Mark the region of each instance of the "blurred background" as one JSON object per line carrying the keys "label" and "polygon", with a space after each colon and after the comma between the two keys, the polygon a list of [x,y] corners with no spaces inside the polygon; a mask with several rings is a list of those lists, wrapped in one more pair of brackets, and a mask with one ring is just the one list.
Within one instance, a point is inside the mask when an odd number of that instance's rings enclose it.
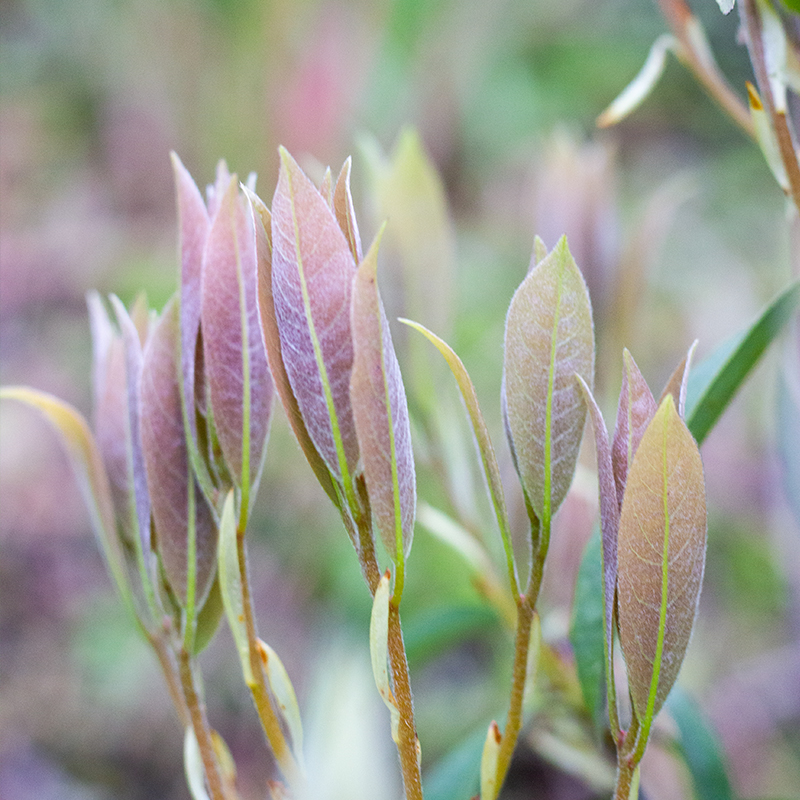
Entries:
{"label": "blurred background", "polygon": [[[351,0],[1,0],[0,10],[0,384],[25,383],[56,394],[91,415],[90,342],[84,295],[92,287],[130,303],[141,288],[159,310],[177,286],[177,235],[169,150],[176,150],[201,187],[212,180],[219,157],[242,176],[257,171],[259,192],[269,203],[277,176],[277,145],[284,144],[315,177],[353,153],[353,190],[365,244],[386,214],[379,179],[413,127],[441,178],[447,210],[437,229],[449,291],[418,310],[421,321],[447,337],[472,374],[503,463],[521,537],[525,526],[499,418],[504,312],[529,263],[534,232],[551,248],[564,231],[592,292],[598,336],[598,387],[607,416],[613,414],[624,345],[630,349],[656,394],[695,337],[700,359],[751,320],[791,277],[791,243],[784,200],[756,149],[672,58],[657,90],[631,118],[611,131],[597,132],[593,120],[635,75],[664,24],[651,0]],[[6,800],[186,799],[181,735],[154,661],[112,592],[68,463],[53,433],[30,411],[4,403],[0,431],[0,796]],[[700,617],[681,679],[719,734],[739,797],[800,798],[800,532],[784,493],[776,429],[776,384],[788,350],[774,347],[703,447],[710,508],[709,551]],[[340,523],[302,458],[278,409],[251,536],[251,564],[261,636],[280,653],[298,690],[315,762],[335,798],[392,798],[399,793],[387,713],[372,685],[367,644],[370,599]],[[441,757],[477,736],[478,752],[489,720],[505,712],[512,642],[457,555],[418,524],[403,605],[425,771],[433,776]],[[571,737],[547,705],[544,686],[540,717],[525,737],[504,798],[607,797],[608,763],[562,745]],[[211,720],[236,754],[244,800],[263,797],[272,768],[225,629],[202,657]],[[589,451],[577,487],[559,516],[542,602],[544,637],[569,658],[565,636],[577,564],[594,515]],[[419,442],[421,499],[495,536],[466,429],[460,428],[444,474]],[[751,73],[746,51],[737,42],[737,19],[705,0],[695,3],[723,71],[740,94]],[[643,779],[648,798],[691,797],[685,773],[655,747]],[[393,260],[391,246],[381,267],[387,306],[395,312]],[[441,405],[461,422],[462,410],[446,376],[441,383]],[[407,380],[410,357],[406,334],[395,331]]]}

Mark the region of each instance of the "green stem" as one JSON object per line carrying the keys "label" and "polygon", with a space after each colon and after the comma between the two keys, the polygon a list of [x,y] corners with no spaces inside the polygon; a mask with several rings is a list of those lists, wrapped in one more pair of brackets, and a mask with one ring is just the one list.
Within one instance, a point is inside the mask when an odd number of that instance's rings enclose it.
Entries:
{"label": "green stem", "polygon": [[224,791],[218,763],[204,704],[200,698],[196,689],[191,657],[187,650],[182,647],[178,655],[180,677],[183,694],[193,730],[197,741],[211,800],[226,800],[226,795]]}

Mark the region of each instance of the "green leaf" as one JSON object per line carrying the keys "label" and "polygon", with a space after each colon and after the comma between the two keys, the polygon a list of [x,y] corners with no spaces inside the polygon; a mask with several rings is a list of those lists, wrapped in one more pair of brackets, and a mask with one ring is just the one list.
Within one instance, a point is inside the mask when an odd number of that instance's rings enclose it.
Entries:
{"label": "green leaf", "polygon": [[585,282],[568,249],[566,238],[562,238],[551,253],[531,270],[514,295],[507,314],[502,395],[508,434],[523,488],[536,515],[546,527],[566,495],[573,476],[586,416],[586,408],[574,375],[579,374],[591,389],[594,373],[594,336],[590,301]]}
{"label": "green leaf", "polygon": [[792,317],[800,304],[800,281],[796,281],[781,293],[746,330],[724,343],[690,374],[687,389],[686,413],[687,425],[696,440],[700,445],[715,424],[765,350]]}
{"label": "green leaf", "polygon": [[245,621],[242,593],[242,581],[239,563],[237,543],[236,521],[233,490],[230,490],[225,500],[220,522],[218,557],[218,565],[219,585],[225,611],[239,656],[245,680],[248,686],[255,685],[255,680],[251,666],[249,644]]}
{"label": "green leaf", "polygon": [[449,345],[422,325],[406,319],[400,319],[406,324],[419,331],[433,343],[444,357],[454,376],[460,390],[472,425],[490,496],[495,512],[506,556],[507,566],[512,593],[516,597],[519,592],[507,513],[499,467],[487,427],[480,408],[474,386],[463,363]]}
{"label": "green leaf", "polygon": [[601,729],[604,713],[604,694],[606,650],[604,629],[605,625],[602,556],[602,544],[599,529],[595,529],[585,548],[578,574],[573,602],[569,636],[575,657],[577,672],[584,700],[597,729]]}
{"label": "green leaf", "polygon": [[637,754],[641,756],[654,718],[663,704],[678,674],[690,639],[698,604],[704,568],[706,544],[706,509],[703,470],[698,447],[676,409],[672,395],[667,395],[645,432],[630,467],[620,519],[618,543],[618,612],[620,639],[625,657],[629,688],[636,716],[641,724]]}
{"label": "green leaf", "polygon": [[734,794],[727,774],[723,752],[716,735],[702,714],[696,701],[679,686],[675,686],[667,701],[666,707],[678,727],[678,742],[681,753],[691,775],[697,800],[733,800]]}
{"label": "green leaf", "polygon": [[193,654],[198,655],[206,648],[213,638],[218,628],[224,612],[224,605],[221,593],[218,574],[210,589],[207,597],[198,614],[193,646]]}
{"label": "green leaf", "polygon": [[464,800],[475,795],[480,789],[479,765],[486,735],[482,728],[469,737],[443,757],[425,773],[424,796],[427,800]]}
{"label": "green leaf", "polygon": [[95,440],[84,417],[71,405],[47,393],[22,386],[0,387],[0,398],[19,401],[39,412],[56,430],[73,466],[80,489],[90,515],[91,523],[106,561],[107,566],[118,591],[128,607],[133,611],[134,606],[123,554],[117,534],[109,481]]}
{"label": "green leaf", "polygon": [[480,796],[481,800],[494,800],[497,796],[497,768],[502,736],[495,720],[490,723],[487,733],[482,753],[480,769],[480,783],[481,787]]}

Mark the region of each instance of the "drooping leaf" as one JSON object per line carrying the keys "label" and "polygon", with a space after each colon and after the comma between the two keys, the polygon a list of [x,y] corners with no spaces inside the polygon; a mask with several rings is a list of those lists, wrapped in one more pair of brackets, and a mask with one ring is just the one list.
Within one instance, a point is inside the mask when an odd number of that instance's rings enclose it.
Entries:
{"label": "drooping leaf", "polygon": [[495,720],[490,723],[487,733],[481,758],[480,779],[481,790],[480,795],[480,800],[494,800],[497,796],[497,768],[502,736]]}
{"label": "drooping leaf", "polygon": [[206,206],[198,188],[176,153],[172,152],[171,157],[176,190],[179,232],[179,244],[181,261],[180,284],[181,370],[186,419],[192,440],[196,441],[197,435],[194,412],[196,347],[200,328],[201,300],[202,258],[210,224]]}
{"label": "drooping leaf", "polygon": [[132,607],[131,592],[127,579],[124,559],[116,531],[109,481],[95,440],[83,416],[71,405],[47,393],[22,386],[0,387],[0,399],[9,399],[21,402],[36,410],[53,426],[70,458],[83,497],[90,515],[91,522],[110,572],[120,594],[128,605]]}
{"label": "drooping leaf", "polygon": [[342,168],[333,193],[333,207],[338,223],[348,242],[353,257],[356,264],[360,264],[363,259],[362,246],[350,189],[350,175],[352,159],[348,157]]}
{"label": "drooping leaf", "polygon": [[700,800],[733,800],[734,796],[727,772],[722,748],[719,740],[703,715],[696,701],[683,691],[679,685],[674,688],[667,701],[666,707],[678,727],[678,742],[681,753],[691,775],[696,797]]}
{"label": "drooping leaf", "polygon": [[375,593],[370,624],[370,649],[373,674],[378,690],[391,715],[391,729],[393,741],[399,742],[399,728],[400,714],[392,692],[389,678],[388,659],[388,639],[390,588],[389,571],[382,576]]}
{"label": "drooping leaf", "polygon": [[[603,648],[610,721],[613,730],[618,728],[614,674],[614,649],[615,607],[618,559],[619,506],[613,466],[613,454],[604,420],[598,406],[585,382],[577,377],[589,410],[595,436],[598,476],[601,525],[601,544],[598,561],[602,574],[603,612]],[[589,630],[595,613],[592,596],[594,569],[598,566],[587,563],[587,559],[594,556],[594,550],[588,546],[581,564],[574,604],[579,604],[574,612],[577,627],[576,634],[581,636],[581,658],[584,663],[582,677],[580,660],[578,666],[582,687],[588,687],[593,679],[591,675],[593,652],[592,646],[598,634]],[[589,703],[595,699],[588,689],[584,688],[584,695],[593,713],[597,713],[597,706]],[[576,647],[576,660],[579,652]],[[586,608],[581,607],[585,602]]]}
{"label": "drooping leaf", "polygon": [[416,509],[416,483],[406,396],[386,317],[380,297],[377,282],[377,255],[380,234],[354,275],[351,320],[354,356],[350,388],[351,402],[371,511],[388,552],[398,567],[410,550]]}
{"label": "drooping leaf", "polygon": [[569,637],[575,657],[577,672],[585,704],[597,728],[601,727],[604,711],[604,676],[607,669],[605,622],[606,612],[604,608],[602,542],[597,528],[585,547],[578,574],[572,608]]}
{"label": "drooping leaf", "polygon": [[462,361],[444,341],[420,324],[404,319],[400,320],[421,333],[432,342],[444,357],[456,380],[469,415],[487,483],[491,500],[495,511],[507,561],[507,566],[512,593],[516,597],[519,591],[507,513],[499,467],[491,440],[478,401],[474,386]]}
{"label": "drooping leaf", "polygon": [[219,201],[218,211],[212,221],[203,255],[202,296],[202,319],[205,375],[209,388],[215,428],[228,469],[238,484],[255,482],[261,465],[272,407],[273,389],[260,325],[257,296],[256,245],[252,213],[239,193],[237,180],[233,176]]}
{"label": "drooping leaf", "polygon": [[247,192],[255,214],[256,239],[258,266],[258,296],[261,322],[271,375],[290,424],[297,440],[317,479],[335,505],[339,503],[330,471],[314,445],[304,421],[292,389],[283,359],[281,341],[275,314],[272,289],[272,254],[271,233],[272,229],[271,214],[261,199],[251,192]]}
{"label": "drooping leaf", "polygon": [[586,411],[574,374],[579,374],[590,388],[593,384],[594,362],[594,338],[590,302],[585,283],[563,237],[550,254],[532,269],[513,296],[506,320],[503,396],[509,436],[518,471],[527,496],[538,518],[549,520],[565,497],[572,479],[584,426]]}
{"label": "drooping leaf", "polygon": [[690,373],[687,390],[686,415],[687,425],[698,443],[702,443],[763,353],[793,316],[800,304],[800,281],[795,281],[772,301],[757,319],[747,329],[724,343],[710,356]]}
{"label": "drooping leaf", "polygon": [[238,653],[245,681],[250,686],[255,684],[250,658],[249,640],[245,623],[242,589],[242,581],[237,543],[236,521],[233,490],[227,494],[223,507],[220,523],[218,555],[218,569],[220,590],[228,623],[231,630]]}
{"label": "drooping leaf", "polygon": [[284,365],[303,420],[316,449],[333,475],[347,487],[356,472],[359,452],[349,395],[349,387],[353,356],[350,317],[352,281],[356,266],[347,242],[329,205],[287,152],[281,148],[281,169],[272,207],[272,294]]}
{"label": "drooping leaf", "polygon": [[598,127],[605,128],[620,122],[639,106],[649,95],[662,75],[665,67],[667,53],[675,50],[678,44],[674,36],[667,33],[657,38],[652,46],[644,65],[634,79],[598,118],[596,123]]}
{"label": "drooping leaf", "polygon": [[703,469],[697,445],[677,412],[673,398],[670,394],[662,403],[642,438],[629,471],[621,515],[618,544],[618,611],[620,638],[626,662],[629,687],[635,712],[641,724],[641,735],[646,742],[652,720],[663,704],[677,676],[690,638],[698,603],[704,568],[706,543],[706,514]]}
{"label": "drooping leaf", "polygon": [[682,418],[685,418],[685,409],[686,395],[688,384],[688,380],[691,369],[692,358],[699,340],[695,340],[686,355],[681,361],[673,372],[667,382],[659,400],[659,405],[663,400],[667,394],[671,394],[675,400],[677,411]]}
{"label": "drooping leaf", "polygon": [[623,374],[612,447],[612,460],[619,507],[621,508],[628,470],[645,429],[654,415],[658,407],[651,391],[629,351],[625,349],[623,353]]}
{"label": "drooping leaf", "polygon": [[159,554],[172,589],[181,602],[200,608],[212,581],[216,564],[216,545],[217,533],[212,513],[193,476],[189,460],[183,421],[179,380],[179,320],[177,303],[173,300],[167,305],[145,349],[141,381],[140,420],[143,451]]}

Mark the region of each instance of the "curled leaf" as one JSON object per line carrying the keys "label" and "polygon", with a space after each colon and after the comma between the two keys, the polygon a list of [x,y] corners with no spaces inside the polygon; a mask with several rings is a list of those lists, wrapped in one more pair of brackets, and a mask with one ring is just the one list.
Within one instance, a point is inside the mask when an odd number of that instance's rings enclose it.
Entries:
{"label": "curled leaf", "polygon": [[678,413],[672,395],[667,395],[642,437],[629,471],[620,521],[618,545],[618,609],[620,638],[627,666],[629,686],[635,713],[641,724],[640,741],[646,742],[652,720],[663,704],[676,678],[689,642],[696,614],[704,568],[706,544],[706,512],[703,470],[698,447]]}
{"label": "curled leaf", "polygon": [[416,502],[415,472],[406,396],[386,317],[377,287],[377,263],[378,237],[354,276],[351,320],[354,355],[350,392],[352,408],[372,515],[389,553],[398,566],[409,552],[412,540]]}
{"label": "curled leaf", "polygon": [[594,362],[594,337],[590,301],[585,283],[563,237],[550,254],[531,270],[514,295],[507,315],[503,380],[503,401],[509,438],[518,471],[529,502],[539,519],[550,519],[566,495],[573,476],[585,420],[586,409],[573,375],[579,374],[590,388],[593,384]]}

